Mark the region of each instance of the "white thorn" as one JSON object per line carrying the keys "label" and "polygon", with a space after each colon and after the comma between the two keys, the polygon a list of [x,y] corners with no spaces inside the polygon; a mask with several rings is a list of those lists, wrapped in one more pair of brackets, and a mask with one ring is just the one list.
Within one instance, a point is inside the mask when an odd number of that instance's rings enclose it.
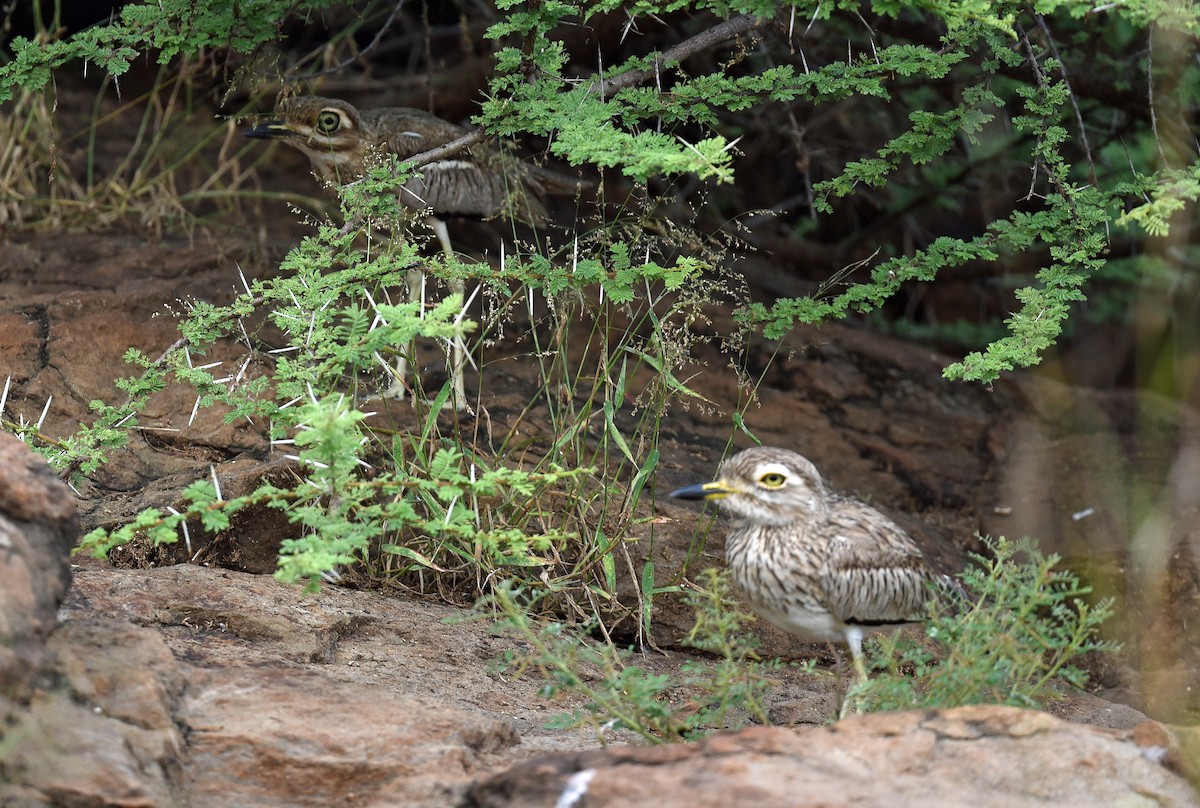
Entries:
{"label": "white thorn", "polygon": [[[186,520],[181,522],[186,548],[190,557],[193,553],[190,539],[190,535]],[[177,517],[181,513],[173,507],[169,506],[168,505],[167,510]]]}
{"label": "white thorn", "polygon": [[460,325],[470,306],[480,291],[481,286],[476,286],[472,291],[470,295],[464,303],[461,310],[454,321],[454,325]]}
{"label": "white thorn", "polygon": [[215,471],[215,466],[210,465],[210,472],[217,500],[223,500],[222,493],[218,477]]}
{"label": "white thorn", "polygon": [[304,343],[306,346],[311,345],[311,340],[315,327],[315,316],[316,312],[313,312],[310,316],[310,321],[308,330],[305,337]]}
{"label": "white thorn", "polygon": [[49,396],[36,425],[37,430],[41,430],[54,396]]}
{"label": "white thorn", "polygon": [[252,359],[252,356],[247,356],[245,360],[239,369],[235,376],[234,382],[235,384],[241,381]]}

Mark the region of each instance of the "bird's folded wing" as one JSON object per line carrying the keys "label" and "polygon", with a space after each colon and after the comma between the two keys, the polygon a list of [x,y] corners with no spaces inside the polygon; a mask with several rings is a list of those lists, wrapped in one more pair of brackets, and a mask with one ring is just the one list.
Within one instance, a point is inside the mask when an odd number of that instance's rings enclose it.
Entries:
{"label": "bird's folded wing", "polygon": [[[364,112],[364,122],[370,122],[377,143],[381,143],[389,151],[405,159],[446,144],[466,134],[468,130],[420,110],[404,108],[376,111],[370,116]],[[468,159],[468,152],[464,150],[458,156],[463,159]]]}
{"label": "bird's folded wing", "polygon": [[876,624],[903,623],[921,619],[923,606],[930,598],[929,581],[932,574],[919,548],[904,531],[877,511],[854,501],[846,500],[835,504],[830,514],[828,552],[820,573],[831,613],[841,621],[853,624]]}
{"label": "bird's folded wing", "polygon": [[[420,169],[420,173],[404,185],[409,196],[405,203],[413,207],[429,207],[438,215],[449,216],[455,215],[485,218],[496,217],[533,222],[545,216],[545,210],[540,201],[525,188],[518,178],[493,172],[475,163],[464,160],[450,159],[432,163]],[[415,197],[420,200],[421,205],[410,201]]]}

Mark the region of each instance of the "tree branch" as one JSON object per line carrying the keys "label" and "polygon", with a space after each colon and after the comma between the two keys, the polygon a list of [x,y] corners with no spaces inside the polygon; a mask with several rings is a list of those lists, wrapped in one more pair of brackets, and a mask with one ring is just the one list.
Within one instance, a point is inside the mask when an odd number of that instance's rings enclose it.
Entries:
{"label": "tree branch", "polygon": [[[769,19],[743,15],[725,21],[686,40],[663,52],[653,54],[655,70],[630,70],[608,79],[597,79],[589,88],[589,92],[599,91],[605,96],[630,86],[639,84],[655,76],[661,68],[675,65],[697,52],[752,30],[765,23]],[[482,129],[477,129],[437,148],[418,154],[406,161],[406,165],[420,167],[455,154],[483,140],[486,134]]]}
{"label": "tree branch", "polygon": [[420,153],[403,163],[417,168],[453,155],[483,140],[487,133],[482,129],[475,129],[439,147]]}
{"label": "tree branch", "polygon": [[743,15],[725,21],[682,42],[663,52],[652,54],[655,65],[654,70],[631,70],[608,79],[600,78],[589,87],[589,92],[600,92],[604,98],[627,87],[642,83],[657,74],[661,68],[676,65],[695,53],[754,29],[767,22],[767,18],[759,18],[748,15]]}

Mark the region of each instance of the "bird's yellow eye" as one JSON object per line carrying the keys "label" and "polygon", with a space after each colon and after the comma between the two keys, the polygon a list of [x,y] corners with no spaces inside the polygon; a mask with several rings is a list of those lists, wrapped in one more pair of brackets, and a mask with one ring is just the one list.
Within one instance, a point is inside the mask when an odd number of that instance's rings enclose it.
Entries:
{"label": "bird's yellow eye", "polygon": [[759,477],[759,482],[763,485],[769,488],[780,488],[786,483],[786,477],[782,473],[776,472],[768,472]]}
{"label": "bird's yellow eye", "polygon": [[319,113],[316,123],[316,128],[320,133],[328,135],[337,131],[341,124],[341,119],[339,115],[336,111],[326,110]]}

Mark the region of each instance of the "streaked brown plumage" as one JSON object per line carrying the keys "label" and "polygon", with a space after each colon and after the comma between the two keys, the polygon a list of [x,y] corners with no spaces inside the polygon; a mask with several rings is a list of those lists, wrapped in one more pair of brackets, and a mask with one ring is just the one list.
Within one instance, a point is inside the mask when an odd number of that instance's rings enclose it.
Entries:
{"label": "streaked brown plumage", "polygon": [[815,466],[799,454],[782,448],[762,447],[741,451],[721,464],[716,481],[674,491],[670,496],[689,499],[715,500],[735,517],[726,540],[726,558],[735,581],[756,612],[778,627],[806,640],[848,644],[860,677],[866,677],[862,661],[862,638],[868,633],[921,620],[923,605],[930,599],[930,582],[943,578],[932,570],[918,546],[904,530],[871,506],[829,492]]}
{"label": "streaked brown plumage", "polygon": [[[254,138],[279,138],[307,155],[315,173],[326,182],[341,186],[364,176],[372,158],[391,153],[403,160],[440,146],[467,134],[467,130],[419,109],[400,107],[359,110],[343,100],[313,96],[285,98],[277,107],[274,118],[244,133]],[[508,217],[533,222],[545,216],[544,196],[555,193],[573,193],[578,181],[525,163],[511,155],[486,145],[475,145],[467,152],[420,167],[420,175],[408,181],[400,192],[401,202],[415,211],[429,211],[434,216]],[[447,240],[441,245],[450,252]]]}
{"label": "streaked brown plumage", "polygon": [[[400,107],[360,110],[343,100],[313,96],[284,98],[275,109],[275,118],[244,132],[246,136],[262,139],[279,139],[305,153],[316,176],[339,187],[363,177],[372,160],[390,152],[403,160],[443,145],[467,133],[465,129],[419,109]],[[429,214],[427,219],[447,255],[453,253],[443,216],[464,216],[488,218],[499,216],[533,223],[545,216],[544,195],[574,193],[578,181],[525,163],[511,155],[486,145],[475,145],[466,153],[425,165],[398,190],[400,202],[412,210]],[[464,407],[463,374],[465,350],[460,340],[454,345],[451,366],[455,407]],[[423,275],[410,277],[410,296],[418,296]],[[402,398],[402,362],[392,392]],[[463,294],[462,280],[450,281],[451,292]]]}

